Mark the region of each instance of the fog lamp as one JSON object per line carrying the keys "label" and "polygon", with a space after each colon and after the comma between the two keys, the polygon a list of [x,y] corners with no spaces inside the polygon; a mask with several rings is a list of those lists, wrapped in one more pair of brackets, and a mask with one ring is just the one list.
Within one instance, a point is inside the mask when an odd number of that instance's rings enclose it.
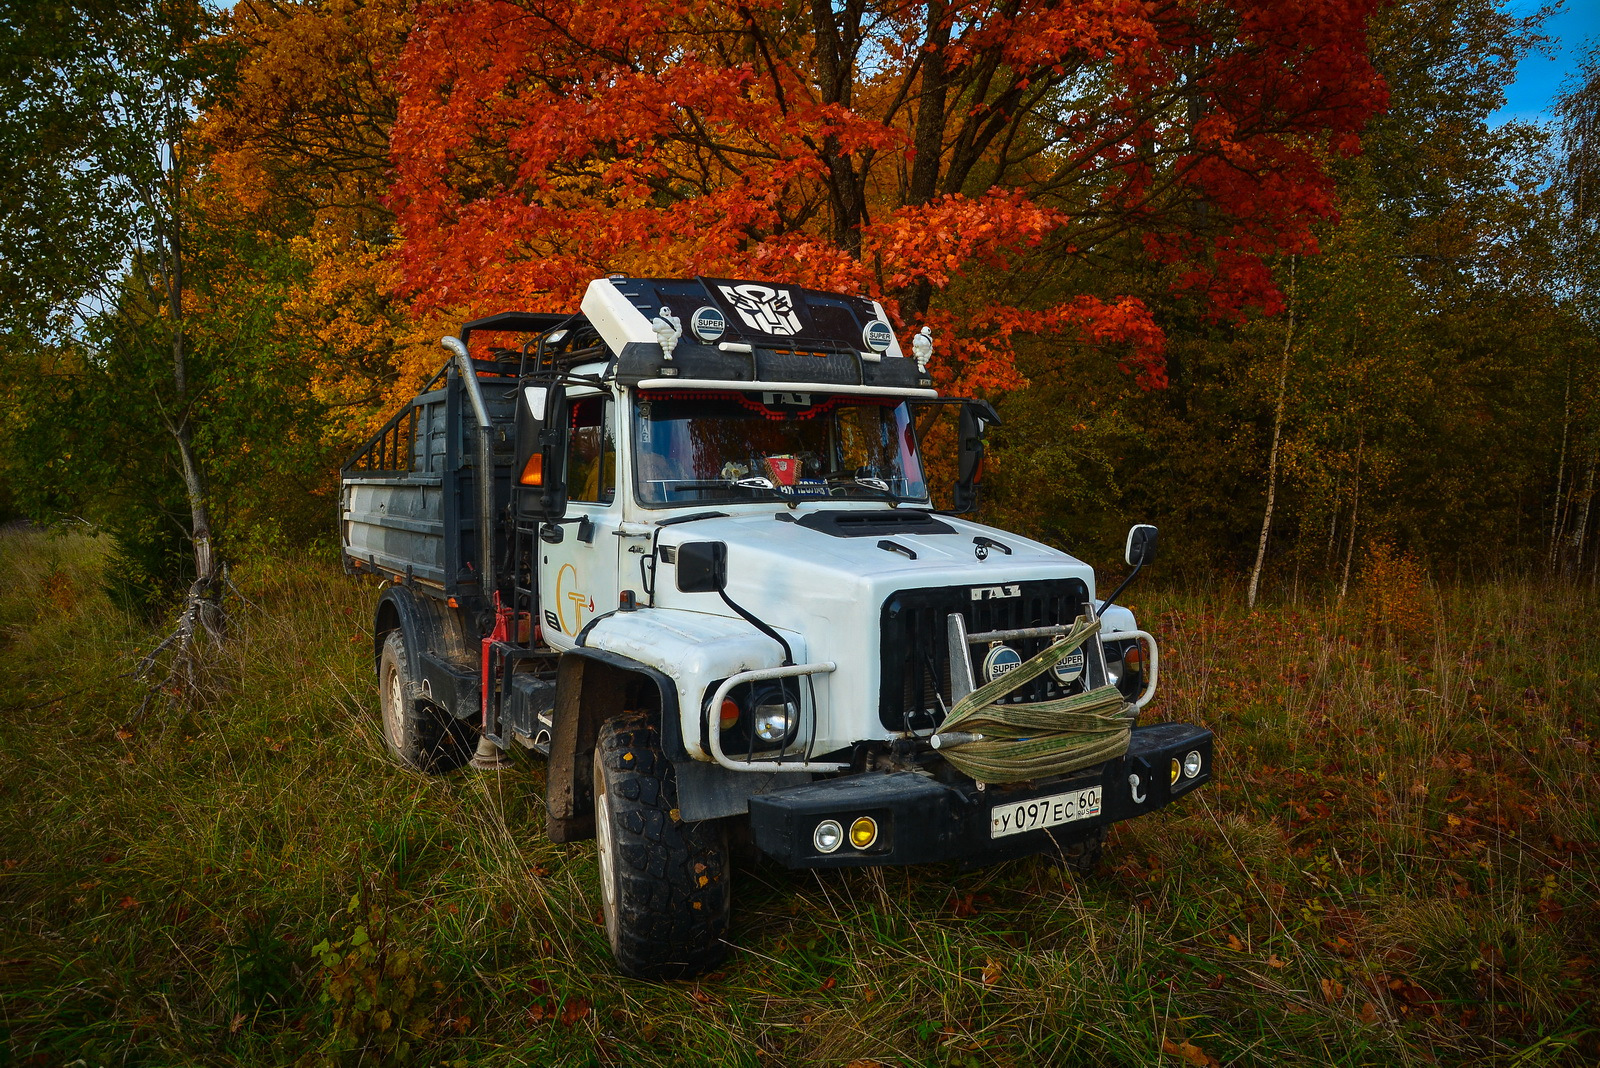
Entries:
{"label": "fog lamp", "polygon": [[837,821],[829,819],[817,824],[813,834],[813,843],[819,853],[831,853],[837,850],[843,842],[844,836],[843,828]]}
{"label": "fog lamp", "polygon": [[850,837],[852,845],[858,849],[865,849],[871,846],[876,840],[878,833],[877,823],[871,817],[863,816],[856,819],[852,824],[850,830]]}
{"label": "fog lamp", "polygon": [[1192,778],[1196,776],[1201,769],[1201,754],[1197,751],[1191,751],[1183,758],[1183,773],[1185,777]]}
{"label": "fog lamp", "polygon": [[1180,761],[1176,758],[1172,758],[1170,768],[1170,784],[1175,784],[1179,779],[1181,772],[1181,768]]}

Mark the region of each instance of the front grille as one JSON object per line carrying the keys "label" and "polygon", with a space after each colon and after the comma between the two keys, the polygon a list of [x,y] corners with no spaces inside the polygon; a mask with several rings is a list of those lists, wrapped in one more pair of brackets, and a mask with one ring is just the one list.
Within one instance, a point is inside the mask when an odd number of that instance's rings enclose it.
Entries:
{"label": "front grille", "polygon": [[[933,729],[942,719],[941,698],[947,710],[951,693],[947,617],[953,611],[963,616],[968,634],[1070,623],[1085,611],[1088,599],[1087,586],[1078,578],[1022,582],[1020,596],[972,600],[973,589],[996,590],[995,586],[981,585],[895,591],[884,603],[881,620],[882,677],[880,687],[880,719],[885,728],[896,731]],[[1015,692],[1011,701],[1038,701],[1065,696],[1068,691],[1048,672]],[[1026,660],[1044,649],[1049,639],[1037,638],[1008,642]],[[986,680],[980,671],[985,650],[977,645],[970,648],[975,682],[981,686]]]}

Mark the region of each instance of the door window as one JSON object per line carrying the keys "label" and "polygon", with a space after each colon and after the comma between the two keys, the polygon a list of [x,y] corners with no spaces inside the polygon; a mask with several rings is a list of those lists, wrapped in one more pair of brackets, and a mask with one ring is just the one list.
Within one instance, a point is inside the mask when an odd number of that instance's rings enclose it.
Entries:
{"label": "door window", "polygon": [[572,399],[568,411],[569,430],[566,477],[569,499],[576,502],[595,503],[610,503],[615,497],[615,446],[610,417],[610,398],[601,394]]}

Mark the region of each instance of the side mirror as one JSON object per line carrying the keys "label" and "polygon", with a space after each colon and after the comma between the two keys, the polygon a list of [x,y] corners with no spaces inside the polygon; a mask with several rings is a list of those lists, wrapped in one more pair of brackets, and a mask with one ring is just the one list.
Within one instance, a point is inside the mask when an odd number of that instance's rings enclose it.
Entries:
{"label": "side mirror", "polygon": [[1128,565],[1137,567],[1151,563],[1155,560],[1158,536],[1158,530],[1155,526],[1146,524],[1136,524],[1130,528],[1125,547],[1125,560]]}
{"label": "side mirror", "polygon": [[568,494],[565,482],[566,406],[564,385],[556,384],[525,386],[520,390],[516,411],[516,457],[513,475],[520,489],[517,496],[519,516],[549,520],[564,518]]}
{"label": "side mirror", "polygon": [[984,435],[988,425],[1000,425],[1000,420],[992,405],[982,400],[967,400],[961,407],[958,428],[958,476],[953,491],[954,511],[958,513],[970,512],[977,507],[985,451]]}
{"label": "side mirror", "polygon": [[676,555],[676,580],[678,591],[687,593],[719,592],[725,589],[727,582],[727,548],[725,543],[703,541],[684,543],[678,547]]}

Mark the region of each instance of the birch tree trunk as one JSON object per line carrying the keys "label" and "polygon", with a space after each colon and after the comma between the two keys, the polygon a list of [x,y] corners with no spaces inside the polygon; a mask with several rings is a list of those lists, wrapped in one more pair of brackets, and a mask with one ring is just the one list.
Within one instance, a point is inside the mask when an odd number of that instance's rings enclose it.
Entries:
{"label": "birch tree trunk", "polygon": [[1571,406],[1570,402],[1571,386],[1570,363],[1569,361],[1565,392],[1562,431],[1555,490],[1555,498],[1552,510],[1552,522],[1547,551],[1547,568],[1552,574],[1556,570],[1559,548],[1565,478],[1565,465],[1570,425]]}
{"label": "birch tree trunk", "polygon": [[1358,522],[1360,489],[1361,484],[1360,469],[1364,439],[1364,433],[1358,440],[1355,464],[1352,511],[1350,519],[1346,556],[1344,563],[1339,598],[1341,605],[1347,594],[1351,571]]}
{"label": "birch tree trunk", "polygon": [[1268,543],[1274,509],[1280,445],[1286,398],[1286,384],[1295,323],[1295,298],[1298,257],[1291,257],[1287,323],[1279,374],[1272,443],[1269,455],[1269,477],[1264,515],[1248,591],[1248,607],[1253,610],[1257,598],[1260,576]]}

